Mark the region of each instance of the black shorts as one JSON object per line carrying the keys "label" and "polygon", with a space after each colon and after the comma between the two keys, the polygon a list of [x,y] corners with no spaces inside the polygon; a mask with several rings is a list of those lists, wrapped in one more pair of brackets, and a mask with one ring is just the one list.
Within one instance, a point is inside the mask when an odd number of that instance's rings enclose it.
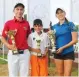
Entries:
{"label": "black shorts", "polygon": [[70,52],[64,55],[58,54],[54,54],[54,58],[56,59],[67,60],[67,59],[74,60],[75,58],[75,56],[74,51],[72,52]]}

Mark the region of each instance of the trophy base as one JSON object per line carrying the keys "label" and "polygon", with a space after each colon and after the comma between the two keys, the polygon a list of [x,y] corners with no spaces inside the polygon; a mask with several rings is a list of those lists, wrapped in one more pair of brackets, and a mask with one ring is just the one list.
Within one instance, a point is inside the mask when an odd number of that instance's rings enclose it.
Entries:
{"label": "trophy base", "polygon": [[52,55],[53,54],[56,53],[56,50],[51,50]]}
{"label": "trophy base", "polygon": [[42,55],[43,54],[39,53],[38,52],[37,57],[42,57]]}
{"label": "trophy base", "polygon": [[53,47],[51,50],[51,52],[52,54],[56,53],[56,47]]}
{"label": "trophy base", "polygon": [[56,50],[54,49],[49,49],[50,51],[50,55],[53,56],[53,54],[57,53],[56,52]]}
{"label": "trophy base", "polygon": [[12,50],[13,55],[19,54],[18,50],[14,50],[13,52]]}

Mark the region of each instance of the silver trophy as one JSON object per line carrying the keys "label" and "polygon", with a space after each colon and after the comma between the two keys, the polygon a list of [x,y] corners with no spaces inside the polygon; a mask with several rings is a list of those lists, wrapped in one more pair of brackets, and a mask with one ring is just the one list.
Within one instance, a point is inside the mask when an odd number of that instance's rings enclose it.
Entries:
{"label": "silver trophy", "polygon": [[55,32],[57,31],[53,30],[51,30],[48,32],[48,36],[50,40],[51,45],[50,43],[51,47],[51,49],[48,49],[52,52],[50,53],[55,53],[56,51],[55,38]]}

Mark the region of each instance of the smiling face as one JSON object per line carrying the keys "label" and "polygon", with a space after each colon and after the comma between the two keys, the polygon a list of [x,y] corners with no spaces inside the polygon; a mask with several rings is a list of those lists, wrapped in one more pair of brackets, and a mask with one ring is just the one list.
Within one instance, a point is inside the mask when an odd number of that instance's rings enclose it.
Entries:
{"label": "smiling face", "polygon": [[34,29],[38,34],[41,34],[42,32],[43,27],[42,20],[40,19],[35,19],[33,23]]}
{"label": "smiling face", "polygon": [[60,21],[65,19],[65,17],[66,13],[62,10],[58,10],[56,14],[56,16]]}
{"label": "smiling face", "polygon": [[43,27],[41,26],[43,25],[37,24],[35,25],[34,26],[34,30],[38,33],[40,33]]}
{"label": "smiling face", "polygon": [[15,8],[14,9],[14,13],[16,18],[22,18],[22,16],[24,12],[24,8],[20,6],[19,6]]}

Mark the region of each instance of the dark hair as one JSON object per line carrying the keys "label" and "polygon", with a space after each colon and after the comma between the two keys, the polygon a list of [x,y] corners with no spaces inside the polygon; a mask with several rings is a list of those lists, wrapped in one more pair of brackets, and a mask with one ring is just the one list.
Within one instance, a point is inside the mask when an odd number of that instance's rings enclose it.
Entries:
{"label": "dark hair", "polygon": [[58,8],[56,9],[56,13],[57,15],[58,11],[60,11],[64,12],[64,10],[60,8]]}
{"label": "dark hair", "polygon": [[[57,15],[58,11],[66,12],[62,9],[60,8],[58,8],[56,9],[56,13]],[[65,16],[65,21],[68,23],[69,22]]]}
{"label": "dark hair", "polygon": [[18,3],[13,7],[15,8],[19,7],[20,5],[20,7],[25,8],[25,7],[22,3]]}
{"label": "dark hair", "polygon": [[68,20],[65,16],[65,20],[68,24],[70,22]]}
{"label": "dark hair", "polygon": [[33,25],[39,25],[43,26],[42,21],[41,19],[35,19],[33,23]]}

